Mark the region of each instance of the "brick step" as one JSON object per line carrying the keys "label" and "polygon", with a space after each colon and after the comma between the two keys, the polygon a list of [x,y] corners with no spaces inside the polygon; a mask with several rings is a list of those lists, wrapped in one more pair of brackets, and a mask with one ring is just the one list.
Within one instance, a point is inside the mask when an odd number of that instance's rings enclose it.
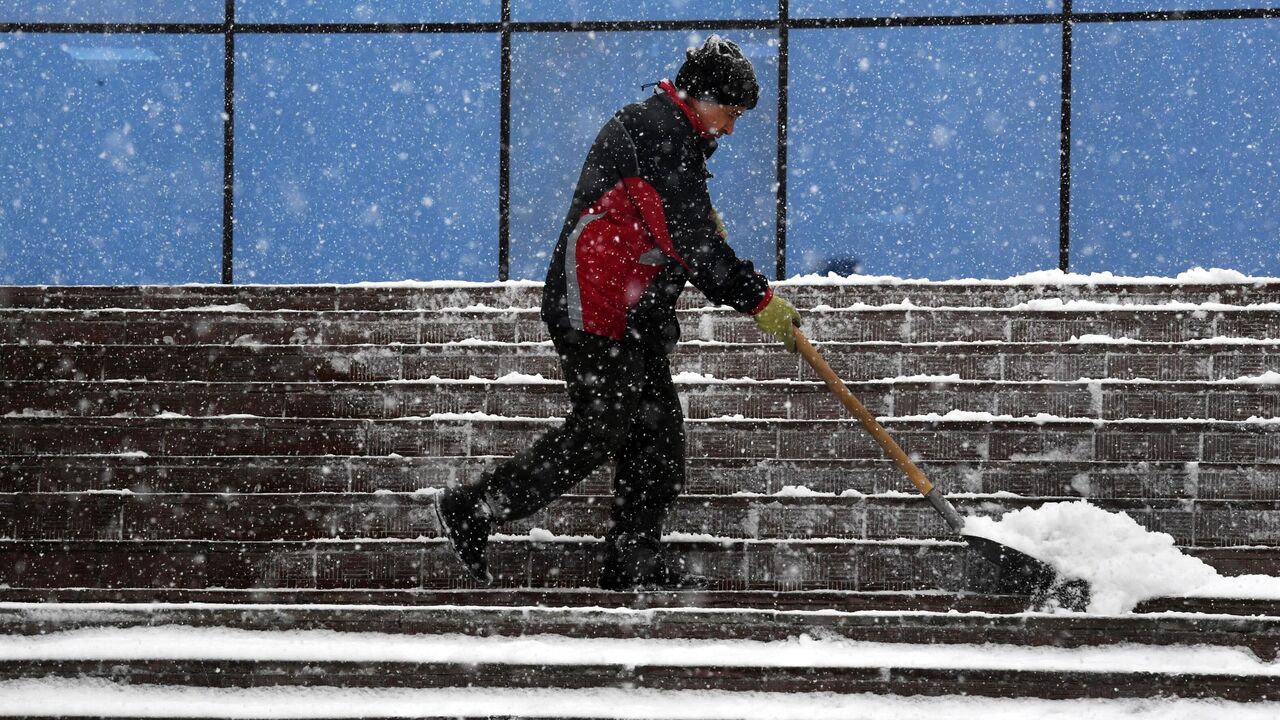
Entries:
{"label": "brick step", "polygon": [[[96,540],[127,541],[193,540],[239,542],[438,538],[431,494],[253,494],[249,495],[89,494],[0,493],[0,537],[21,541]],[[758,540],[841,540],[950,539],[954,536],[933,508],[919,496],[695,496],[678,498],[664,525],[665,532],[719,538]],[[1170,534],[1179,545],[1199,547],[1280,546],[1280,501],[1208,500],[1094,500],[1092,505],[1111,512],[1123,512],[1148,530]],[[602,536],[614,501],[610,496],[567,495],[527,519],[502,525],[497,532],[525,535],[549,532],[559,537]],[[1009,511],[1044,505],[1044,500],[985,495],[957,497],[951,499],[961,514],[998,517]]]}
{"label": "brick step", "polygon": [[1221,598],[1170,598],[1147,606],[1180,607],[1181,613],[1146,614],[1141,605],[1133,615],[1023,614],[1026,598],[997,595],[801,592],[616,593],[594,590],[531,592],[515,591],[437,591],[409,597],[408,606],[378,607],[362,603],[342,607],[301,604],[205,604],[198,607],[152,603],[17,602],[0,593],[0,636],[33,636],[90,628],[135,628],[174,626],[262,631],[384,632],[405,635],[449,634],[481,637],[555,635],[597,638],[783,641],[803,635],[856,641],[922,644],[991,644],[1065,648],[1094,647],[1124,644],[1159,646],[1189,645],[1249,648],[1260,659],[1271,662],[1280,652],[1280,620],[1273,603],[1241,601],[1254,612],[1233,617],[1221,612]]}
{"label": "brick step", "polygon": [[[126,490],[137,493],[369,493],[377,491],[410,492],[477,480],[483,471],[503,457],[240,456],[0,456],[0,492],[78,493]],[[1280,500],[1280,464],[1155,462],[1089,462],[1032,460],[950,461],[920,460],[923,471],[948,493],[1004,493],[1039,498]],[[839,460],[720,459],[695,457],[688,460],[685,495],[694,496],[751,493],[768,496],[800,486],[811,492],[839,495],[848,491],[870,495],[913,491],[899,469],[886,459],[870,458]],[[602,467],[576,488],[584,494],[600,496],[612,494],[612,467]]]}
{"label": "brick step", "polygon": [[[215,590],[219,591],[388,590],[410,591],[475,588],[442,540],[222,542],[198,541],[0,541],[0,585],[4,593],[49,590]],[[670,544],[685,557],[691,569],[711,579],[711,590],[801,591],[824,590],[875,592],[928,591],[990,593],[999,588],[993,568],[959,541],[812,541],[682,540],[677,537]],[[537,539],[503,536],[491,541],[487,555],[497,588],[594,588],[602,561],[603,543],[584,539]],[[1181,548],[1185,554],[1202,559],[1225,576],[1280,573],[1280,547],[1231,547],[1227,548]]]}
{"label": "brick step", "polygon": [[[481,345],[456,344],[372,346],[368,345],[66,345],[38,344],[0,345],[0,378],[11,380],[99,380],[320,382],[492,378],[519,373],[555,380],[562,376],[558,360],[550,343],[498,344]],[[1072,381],[1082,378],[1123,380],[1196,381],[1229,380],[1280,370],[1280,340],[1239,342],[1228,338],[1191,343],[964,343],[958,344],[846,343],[820,342],[816,344],[833,368],[848,382],[927,375],[955,375],[964,380],[1007,381]],[[671,357],[673,373],[690,372],[721,378],[753,378],[759,380],[817,379],[802,359],[766,344],[715,345],[684,342]]]}
{"label": "brick step", "polygon": [[[419,287],[305,285],[271,286],[185,285],[181,286],[34,286],[0,287],[0,308],[93,309],[174,309],[242,304],[254,310],[346,310],[369,311],[440,309],[481,305],[493,307],[536,307],[541,303],[541,282],[516,281],[507,283],[435,283]],[[853,282],[813,283],[794,281],[773,283],[778,292],[799,307],[902,303],[906,300],[921,306],[1002,307],[1041,300],[1088,301],[1112,304],[1148,305],[1172,302],[1245,304],[1280,303],[1280,282],[1222,283],[1205,284],[1168,282],[1160,283],[1103,282],[1091,283],[943,283],[924,281],[875,282],[857,278]],[[680,300],[683,308],[701,307],[708,303],[697,290],[688,285]]]}
{"label": "brick step", "polygon": [[[856,667],[787,667],[705,664],[649,665],[619,661],[615,664],[569,664],[488,662],[336,661],[245,660],[220,658],[212,660],[74,660],[0,661],[0,680],[68,678],[79,683],[110,680],[118,685],[152,685],[215,688],[269,688],[274,687],[551,689],[632,688],[667,691],[786,693],[884,694],[922,696],[1034,697],[1052,699],[1177,697],[1248,702],[1273,700],[1280,695],[1273,676],[1207,672],[1085,671],[903,667],[885,663]],[[125,692],[112,693],[117,705]]]}
{"label": "brick step", "polygon": [[[491,417],[382,420],[259,418],[233,416],[221,418],[78,418],[0,417],[0,455],[63,455],[145,453],[149,455],[334,455],[475,456],[511,455],[527,446],[531,438],[553,425],[551,421]],[[988,421],[888,418],[883,424],[905,450],[929,461],[993,461],[997,460],[1280,463],[1280,422],[1167,421],[1056,421],[1049,419],[1003,419]],[[883,451],[855,421],[747,420],[694,420],[687,421],[687,456],[704,458],[773,459],[877,459]]]}
{"label": "brick step", "polygon": [[[295,628],[293,617],[310,607],[347,606],[342,608],[324,608],[328,612],[375,610],[385,606],[398,614],[412,608],[452,610],[482,618],[487,612],[509,608],[638,610],[648,613],[659,609],[714,610],[738,614],[745,610],[779,612],[864,613],[874,617],[914,618],[929,612],[969,619],[1011,615],[1015,626],[1059,616],[1069,624],[1095,618],[1117,616],[1027,614],[1027,596],[989,593],[926,591],[847,591],[825,590],[785,591],[757,590],[645,592],[614,592],[587,587],[528,589],[516,588],[387,590],[372,589],[318,589],[52,588],[0,588],[0,632],[40,633],[42,628],[54,629],[53,623],[83,621],[104,625],[127,622],[130,606],[157,611],[157,622],[167,616],[160,603],[191,606],[224,605],[239,609],[241,617],[250,618],[258,611],[279,613],[279,628]],[[1189,614],[1194,626],[1213,631],[1204,621],[1271,621],[1276,615],[1274,599],[1194,597],[1153,598],[1138,603],[1131,613],[1173,620]],[[1251,645],[1256,655],[1265,660],[1271,657],[1269,624],[1233,643],[1240,646]],[[1064,646],[1075,639],[1070,633],[1034,634],[1035,642]],[[72,608],[76,612],[53,612],[53,617],[31,616],[28,608]],[[1090,644],[1105,642],[1107,633],[1094,638],[1086,632],[1081,641]],[[1144,641],[1160,645],[1161,637],[1151,636]],[[1128,642],[1121,636],[1113,636],[1116,642]]]}
{"label": "brick step", "polygon": [[[476,340],[494,342],[536,342],[549,339],[536,309],[362,312],[358,311],[300,312],[208,311],[129,311],[0,310],[0,343],[191,344],[419,344]],[[899,342],[1066,342],[1074,338],[1099,335],[1152,342],[1181,342],[1219,338],[1275,339],[1280,336],[1280,310],[1208,305],[1204,311],[1190,305],[1164,309],[1153,306],[1139,308],[1036,310],[978,308],[846,309],[810,310],[805,318],[815,340],[854,342],[884,341]],[[683,338],[733,343],[761,343],[762,335],[750,319],[726,308],[680,311]]]}
{"label": "brick step", "polygon": [[[570,407],[561,382],[433,380],[384,383],[335,383],[15,381],[0,382],[0,414],[79,417],[127,415],[152,416],[167,412],[195,416],[246,414],[264,417],[391,419],[445,413],[479,413],[517,417],[565,417]],[[1187,383],[1092,381],[1023,383],[937,380],[849,384],[849,389],[877,416],[944,415],[954,410],[1029,418],[1042,413],[1061,417],[1111,420],[1204,419],[1239,421],[1280,415],[1280,384],[1249,383]],[[704,419],[736,416],[757,419],[827,420],[847,418],[847,412],[821,383],[678,380],[686,417]]]}
{"label": "brick step", "polygon": [[[1027,596],[985,593],[926,591],[845,591],[823,590],[789,591],[747,590],[680,592],[610,592],[588,587],[527,589],[515,588],[386,590],[370,589],[187,589],[183,588],[109,589],[81,588],[0,588],[0,633],[38,633],[55,630],[58,622],[127,626],[134,608],[155,612],[155,623],[165,622],[174,606],[213,612],[207,605],[224,605],[240,611],[227,614],[251,622],[262,613],[277,614],[279,628],[310,627],[295,620],[309,609],[318,608],[324,613],[379,612],[384,606],[410,623],[412,615],[405,611],[420,608],[484,618],[487,613],[537,608],[541,611],[590,609],[633,610],[651,614],[656,610],[712,610],[728,613],[731,620],[745,610],[768,611],[784,617],[800,611],[829,615],[837,612],[866,614],[874,627],[877,618],[902,618],[900,625],[931,612],[966,621],[1010,615],[1013,628],[1053,617],[1088,628],[1087,620],[1117,616],[1027,614]],[[1270,656],[1271,623],[1276,615],[1274,599],[1203,597],[1152,598],[1137,604],[1132,612],[1165,620],[1186,619],[1208,632],[1211,643],[1215,627],[1230,633],[1230,622],[1267,622],[1230,645],[1250,645],[1262,660]],[[1063,646],[1077,639],[1069,633],[1035,633],[1033,642]],[[1079,639],[1083,643],[1128,642],[1121,635],[1083,633]],[[1138,635],[1148,643],[1161,644],[1161,638]],[[464,622],[457,632],[469,632]],[[348,625],[334,630],[360,628]],[[181,615],[188,622],[194,615]]]}

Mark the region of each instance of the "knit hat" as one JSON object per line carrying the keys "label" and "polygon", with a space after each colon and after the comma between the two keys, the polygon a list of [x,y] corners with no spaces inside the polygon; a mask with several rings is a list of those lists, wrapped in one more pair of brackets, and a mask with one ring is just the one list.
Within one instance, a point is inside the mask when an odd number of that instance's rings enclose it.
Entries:
{"label": "knit hat", "polygon": [[701,48],[686,50],[686,60],[676,76],[675,85],[690,97],[722,104],[752,108],[758,103],[759,87],[751,62],[744,55],[738,45],[717,35],[711,35]]}

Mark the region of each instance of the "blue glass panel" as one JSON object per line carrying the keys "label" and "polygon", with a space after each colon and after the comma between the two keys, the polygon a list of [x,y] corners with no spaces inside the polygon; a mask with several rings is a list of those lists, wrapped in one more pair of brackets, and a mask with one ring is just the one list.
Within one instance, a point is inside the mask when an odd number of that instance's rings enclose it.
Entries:
{"label": "blue glass panel", "polygon": [[778,15],[778,0],[744,0],[736,2],[731,0],[640,0],[624,3],[608,0],[512,0],[512,19],[516,21],[552,21],[671,20],[777,19]]}
{"label": "blue glass panel", "polygon": [[243,36],[237,44],[236,125],[237,220],[234,273],[237,282],[329,282],[438,278],[489,280],[497,278],[500,42],[496,35],[468,34]]}
{"label": "blue glass panel", "polygon": [[0,230],[0,282],[66,284],[216,282],[220,276],[223,180],[223,41],[221,36],[134,36],[0,34]]}
{"label": "blue glass panel", "polygon": [[1280,21],[1208,21],[1087,25],[1077,27],[1073,103],[1072,270],[1085,271],[1107,270],[1129,274],[1171,274],[1196,266],[1229,268],[1257,274],[1280,275],[1280,124]]}
{"label": "blue glass panel", "polygon": [[1037,14],[1062,12],[1062,0],[816,0],[792,0],[790,7],[790,16],[794,18],[841,18],[864,17],[993,15],[1014,14]]}
{"label": "blue glass panel", "polygon": [[0,0],[0,22],[172,23],[187,22],[223,22],[225,18],[225,3],[220,0],[34,0]]}
{"label": "blue glass panel", "polygon": [[[553,33],[519,34],[513,39],[512,120],[511,277],[542,279],[565,218],[586,153],[603,124],[622,106],[645,99],[653,90],[642,90],[640,85],[676,75],[686,48],[701,45],[705,36],[671,32],[622,32],[614,33]],[[738,32],[725,34],[740,44],[753,63],[762,89],[759,104],[739,121],[732,136],[723,139],[708,168],[717,176],[709,182],[713,201],[724,217],[734,249],[768,276],[774,275],[776,235],[776,151],[777,63],[776,36],[768,32]]]}
{"label": "blue glass panel", "polygon": [[1272,8],[1280,7],[1280,0],[1076,0],[1073,5],[1073,11],[1079,13],[1108,12],[1137,12],[1150,11]]}
{"label": "blue glass panel", "polygon": [[834,271],[933,278],[998,277],[1057,266],[1060,87],[1060,36],[1058,26],[1026,26],[812,30],[791,32],[788,179],[788,275]]}
{"label": "blue glass panel", "polygon": [[340,0],[236,0],[236,21],[244,23],[402,23],[427,22],[498,22],[501,18],[501,0],[378,0],[372,1]]}

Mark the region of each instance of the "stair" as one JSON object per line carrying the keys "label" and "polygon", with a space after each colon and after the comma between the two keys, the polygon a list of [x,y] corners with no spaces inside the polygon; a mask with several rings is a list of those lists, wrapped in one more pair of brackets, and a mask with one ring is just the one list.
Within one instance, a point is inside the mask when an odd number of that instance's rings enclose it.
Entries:
{"label": "stair", "polygon": [[[153,685],[232,693],[257,687],[399,688],[432,694],[476,685],[500,691],[636,688],[669,693],[707,692],[1069,699],[1180,698],[1242,704],[1276,701],[1280,619],[1273,599],[1154,597],[1122,616],[1031,613],[1029,599],[993,593],[994,571],[958,540],[798,358],[764,342],[750,321],[687,292],[680,313],[684,341],[671,359],[688,421],[689,483],[668,524],[669,539],[713,585],[704,593],[622,594],[594,590],[611,477],[603,469],[543,512],[502,528],[489,553],[497,587],[475,588],[438,537],[430,504],[441,487],[471,479],[519,449],[567,412],[558,365],[537,311],[538,284],[0,288],[0,695],[33,696],[41,683],[112,681],[144,692]],[[1081,498],[1174,537],[1181,550],[1230,575],[1280,572],[1280,283],[955,283],[850,281],[779,286],[804,312],[807,333],[830,363],[963,514],[989,515]],[[322,644],[327,632],[374,648],[420,637],[454,644],[455,655],[436,657],[417,646],[395,653],[296,657],[270,643]],[[580,659],[541,663],[491,644],[523,637],[542,653],[577,652]],[[86,652],[71,658],[20,638],[83,639]],[[268,649],[254,658],[220,650],[236,632]],[[722,639],[745,642],[731,663],[708,648]],[[145,648],[127,659],[94,649],[123,642]],[[1134,647],[1162,658],[1152,670],[1132,661]],[[812,643],[812,663],[794,661],[795,643]],[[676,646],[693,653],[687,663],[669,659]],[[994,647],[1002,660],[974,664]],[[607,640],[645,645],[592,648]]]}

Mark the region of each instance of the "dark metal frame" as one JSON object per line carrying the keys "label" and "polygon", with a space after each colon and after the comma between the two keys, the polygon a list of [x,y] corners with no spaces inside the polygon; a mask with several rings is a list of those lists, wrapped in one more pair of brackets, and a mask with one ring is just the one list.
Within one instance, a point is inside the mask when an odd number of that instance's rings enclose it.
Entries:
{"label": "dark metal frame", "polygon": [[787,203],[786,199],[789,29],[807,29],[970,26],[1030,24],[1061,24],[1062,40],[1059,211],[1059,269],[1068,271],[1070,256],[1071,122],[1073,26],[1079,23],[1107,23],[1257,19],[1280,19],[1280,8],[1094,13],[1074,13],[1071,0],[1063,0],[1062,12],[1041,14],[838,18],[790,18],[789,0],[778,0],[777,18],[754,20],[533,22],[512,22],[510,0],[502,0],[500,22],[456,23],[321,24],[240,24],[235,21],[235,0],[226,0],[223,23],[0,23],[0,32],[114,34],[220,34],[224,36],[224,184],[221,282],[233,283],[234,193],[234,117],[235,39],[238,34],[496,33],[501,39],[499,237],[499,280],[509,278],[511,83],[511,40],[514,33],[566,32],[738,30],[773,30],[779,33],[777,129],[777,167],[776,278],[785,277]]}

